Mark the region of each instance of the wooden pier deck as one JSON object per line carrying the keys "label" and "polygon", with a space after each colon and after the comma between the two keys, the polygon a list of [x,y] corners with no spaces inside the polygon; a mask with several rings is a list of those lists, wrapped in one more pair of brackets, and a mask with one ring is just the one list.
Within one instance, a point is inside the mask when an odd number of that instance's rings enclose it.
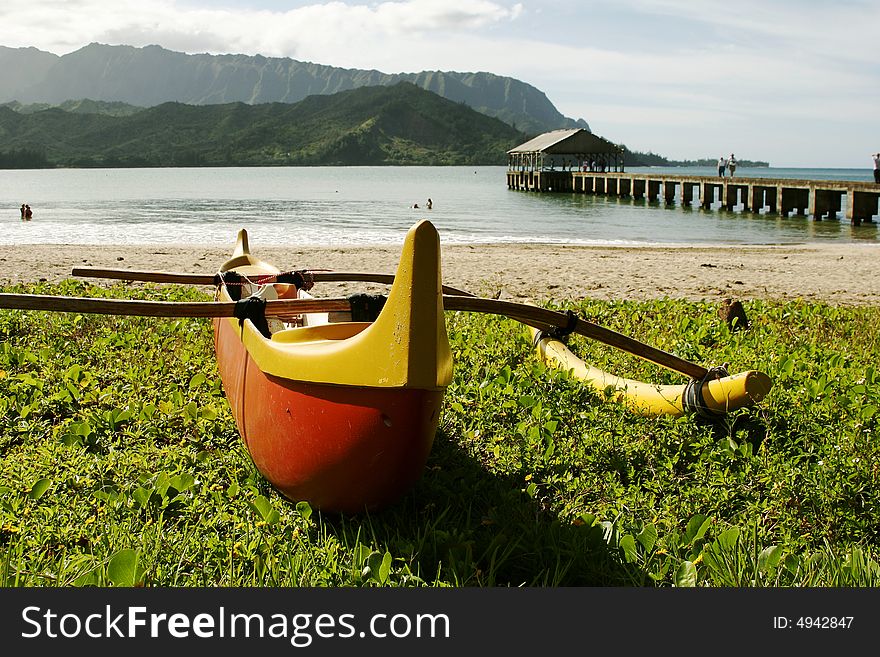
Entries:
{"label": "wooden pier deck", "polygon": [[838,214],[845,211],[845,217],[854,225],[873,221],[880,204],[880,186],[871,182],[736,177],[698,176],[640,173],[543,170],[511,170],[507,171],[507,184],[510,189],[528,191],[582,193],[634,198],[690,206],[696,204],[705,209],[716,207],[755,213],[763,212],[787,217],[791,214],[810,216],[815,220],[836,219]]}

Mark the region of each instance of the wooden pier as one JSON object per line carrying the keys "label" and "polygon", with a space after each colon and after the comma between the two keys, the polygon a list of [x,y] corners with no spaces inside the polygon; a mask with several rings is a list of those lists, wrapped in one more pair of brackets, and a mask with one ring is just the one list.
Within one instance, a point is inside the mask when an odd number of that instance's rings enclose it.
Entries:
{"label": "wooden pier", "polygon": [[744,212],[776,214],[783,217],[793,214],[811,216],[814,220],[835,219],[843,210],[847,219],[854,225],[873,221],[880,203],[880,186],[871,182],[703,176],[567,170],[512,169],[507,170],[507,184],[509,189],[529,191],[582,193],[643,199],[687,206],[696,204],[705,209],[712,209],[714,205],[731,210],[741,207]]}

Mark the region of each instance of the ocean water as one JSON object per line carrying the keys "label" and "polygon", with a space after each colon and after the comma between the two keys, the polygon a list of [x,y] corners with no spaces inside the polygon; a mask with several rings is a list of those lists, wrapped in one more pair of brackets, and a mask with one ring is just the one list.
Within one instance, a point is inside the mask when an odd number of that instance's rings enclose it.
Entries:
{"label": "ocean water", "polygon": [[[504,167],[275,167],[261,168],[72,169],[0,170],[0,244],[193,244],[232,245],[238,230],[246,227],[254,243],[279,245],[340,245],[398,244],[414,221],[427,217],[438,227],[442,243],[541,243],[598,245],[793,244],[817,242],[878,242],[878,220],[853,227],[846,219],[815,221],[810,217],[744,213],[738,210],[704,209],[637,200],[564,193],[531,193],[507,189]],[[769,177],[871,181],[869,169],[739,169],[736,177]],[[716,175],[715,169],[649,169],[661,173]],[[25,202],[35,210],[32,222],[21,222],[19,208]],[[433,200],[433,209],[424,207],[428,198]]]}

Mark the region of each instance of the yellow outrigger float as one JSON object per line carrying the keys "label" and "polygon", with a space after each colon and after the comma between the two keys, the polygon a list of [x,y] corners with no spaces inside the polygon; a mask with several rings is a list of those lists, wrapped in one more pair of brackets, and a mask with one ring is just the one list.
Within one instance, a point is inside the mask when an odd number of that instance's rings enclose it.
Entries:
{"label": "yellow outrigger float", "polygon": [[608,394],[613,401],[620,402],[638,414],[650,417],[664,415],[679,416],[692,412],[705,417],[720,417],[731,411],[756,404],[766,396],[772,385],[770,378],[764,373],[752,370],[730,376],[724,367],[710,368],[702,379],[693,378],[685,384],[653,384],[637,380],[620,377],[590,365],[573,353],[562,339],[531,327],[530,331],[539,357],[544,362],[570,371],[573,376],[601,394]]}

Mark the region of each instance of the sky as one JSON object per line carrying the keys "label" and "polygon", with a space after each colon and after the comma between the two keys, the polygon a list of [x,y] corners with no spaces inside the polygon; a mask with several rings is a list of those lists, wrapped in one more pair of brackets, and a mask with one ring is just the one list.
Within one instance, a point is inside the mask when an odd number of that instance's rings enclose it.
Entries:
{"label": "sky", "polygon": [[672,159],[716,158],[734,153],[738,160],[763,160],[775,167],[822,167],[871,168],[871,154],[880,151],[880,83],[880,3],[875,0],[604,0],[377,0],[3,0],[0,4],[1,46],[38,48],[61,56],[93,42],[115,45],[157,45],[185,53],[243,54],[285,57],[343,68],[374,69],[389,73],[423,71],[482,71],[515,78],[540,89],[565,117],[586,119],[593,132],[636,151],[657,153]]}

